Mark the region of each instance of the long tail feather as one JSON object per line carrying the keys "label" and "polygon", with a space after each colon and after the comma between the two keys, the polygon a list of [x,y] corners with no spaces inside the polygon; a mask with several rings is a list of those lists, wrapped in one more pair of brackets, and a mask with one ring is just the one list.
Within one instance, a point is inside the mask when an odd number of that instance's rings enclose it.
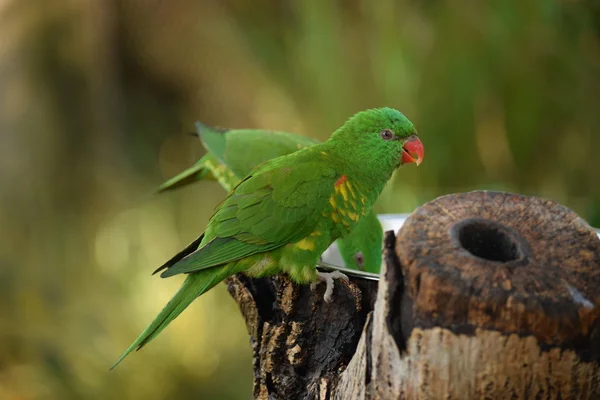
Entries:
{"label": "long tail feather", "polygon": [[139,350],[153,339],[172,321],[184,310],[199,296],[205,293],[226,277],[233,274],[229,272],[227,266],[218,267],[212,268],[188,275],[182,286],[153,321],[119,358],[110,369],[114,369],[123,359],[135,349]]}

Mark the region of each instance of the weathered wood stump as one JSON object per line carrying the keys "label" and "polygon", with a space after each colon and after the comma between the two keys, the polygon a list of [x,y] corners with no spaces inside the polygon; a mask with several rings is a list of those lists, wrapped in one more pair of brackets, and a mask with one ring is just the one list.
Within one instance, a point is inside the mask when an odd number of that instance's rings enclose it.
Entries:
{"label": "weathered wood stump", "polygon": [[255,398],[292,399],[595,399],[600,398],[600,241],[593,230],[572,211],[552,201],[505,193],[478,191],[441,197],[419,208],[409,217],[397,236],[387,231],[384,246],[384,262],[378,284],[353,278],[350,283],[337,283],[332,304],[323,303],[321,286],[316,293],[293,284],[284,276],[255,281],[239,275],[229,281],[229,290],[239,304],[247,324],[254,352]]}

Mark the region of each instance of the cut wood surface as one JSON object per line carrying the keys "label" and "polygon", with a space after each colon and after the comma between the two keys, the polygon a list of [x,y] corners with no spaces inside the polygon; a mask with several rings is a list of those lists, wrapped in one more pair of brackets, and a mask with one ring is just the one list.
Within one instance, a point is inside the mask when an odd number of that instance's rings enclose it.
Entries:
{"label": "cut wood surface", "polygon": [[228,281],[229,290],[238,303],[247,324],[254,355],[254,397],[265,399],[600,399],[600,240],[586,222],[569,209],[549,200],[499,192],[478,191],[444,196],[424,205],[411,214],[397,236],[392,232],[385,232],[384,260],[379,283],[353,278],[348,282],[336,281],[333,303],[325,303],[322,299],[324,284],[313,293],[308,286],[296,286],[286,276],[253,280],[239,274]]}

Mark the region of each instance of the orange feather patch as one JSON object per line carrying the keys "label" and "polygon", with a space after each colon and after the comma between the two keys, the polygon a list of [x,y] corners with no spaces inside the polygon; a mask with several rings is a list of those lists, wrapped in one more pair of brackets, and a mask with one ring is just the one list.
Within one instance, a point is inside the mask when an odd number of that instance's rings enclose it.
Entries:
{"label": "orange feather patch", "polygon": [[342,175],[335,183],[334,186],[337,187],[338,187],[348,180],[348,177],[346,175]]}

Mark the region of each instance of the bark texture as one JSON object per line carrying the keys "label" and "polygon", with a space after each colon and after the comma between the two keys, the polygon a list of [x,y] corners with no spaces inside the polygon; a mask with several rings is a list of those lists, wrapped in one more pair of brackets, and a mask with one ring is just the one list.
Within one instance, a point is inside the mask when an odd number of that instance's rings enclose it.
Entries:
{"label": "bark texture", "polygon": [[384,259],[379,284],[354,278],[348,283],[336,282],[333,303],[323,303],[323,286],[315,292],[292,283],[284,276],[253,280],[240,275],[230,279],[229,290],[239,304],[247,324],[254,353],[254,397],[265,399],[600,399],[600,241],[589,225],[570,210],[552,201],[507,193],[478,191],[444,196],[424,205],[411,214],[397,236],[392,232],[385,232]]}

